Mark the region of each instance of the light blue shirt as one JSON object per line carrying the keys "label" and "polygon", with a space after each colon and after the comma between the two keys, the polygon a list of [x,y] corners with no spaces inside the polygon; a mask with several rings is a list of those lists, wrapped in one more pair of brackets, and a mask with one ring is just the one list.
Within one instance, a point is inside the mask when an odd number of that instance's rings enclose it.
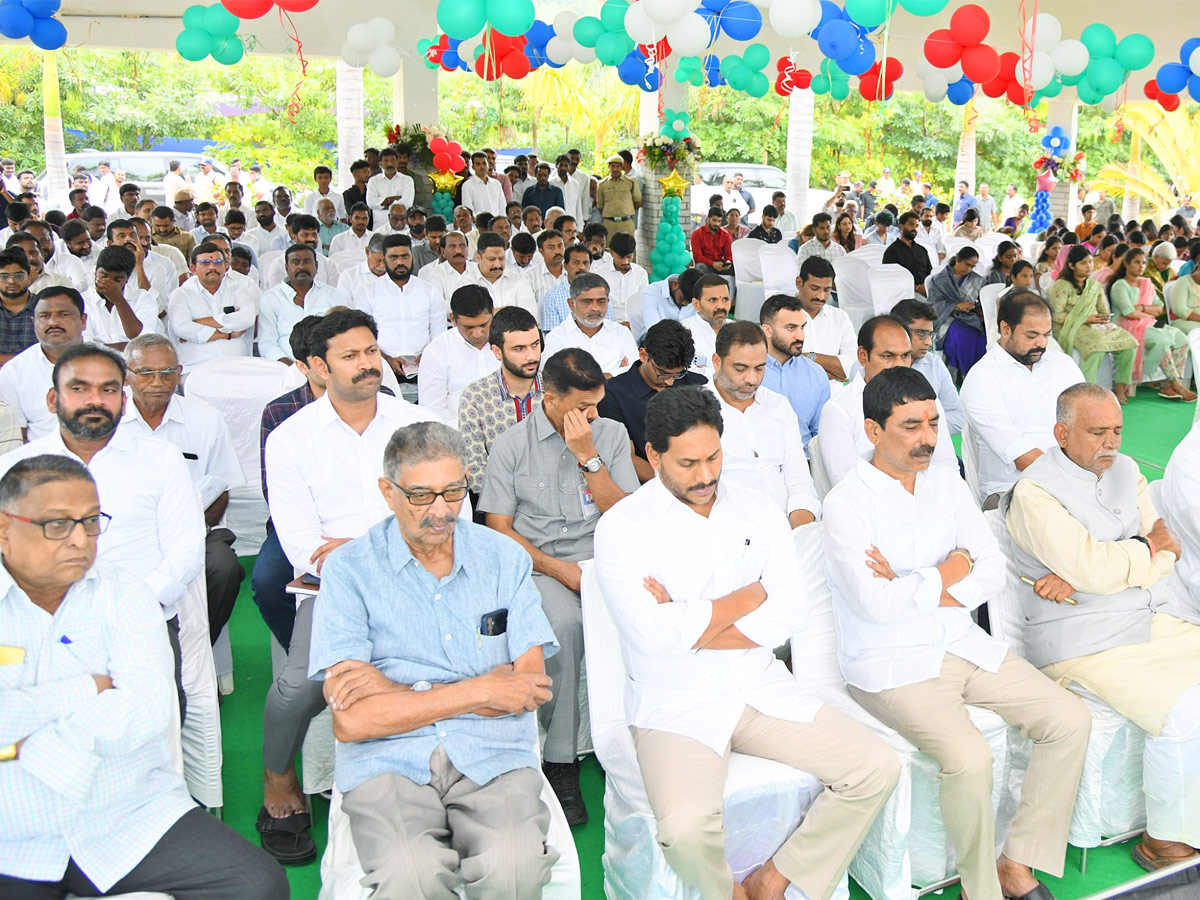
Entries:
{"label": "light blue shirt", "polygon": [[879,244],[887,247],[899,237],[899,229],[895,226],[889,226],[886,234],[886,238],[881,238],[876,229],[872,227],[865,232],[864,244]]}
{"label": "light blue shirt", "polygon": [[[98,564],[72,585],[53,616],[34,604],[0,565],[0,639],[9,657],[23,650],[24,660],[0,665],[0,747],[25,739],[17,759],[0,764],[0,873],[27,880],[58,881],[71,858],[100,891],[107,891],[139,864],[180,817],[196,806],[172,765],[168,737],[176,696],[173,659],[159,603],[144,582],[124,569]],[[107,674],[117,688],[98,693],[93,674]]]}
{"label": "light blue shirt", "polygon": [[[953,209],[953,222],[956,226],[961,223],[967,209],[973,208],[978,209],[978,203],[975,197],[969,194],[955,196],[956,198]],[[990,222],[984,224],[981,220],[981,224],[986,228],[990,228]]]}
{"label": "light blue shirt", "polygon": [[[571,313],[568,303],[569,291],[569,282],[564,282],[555,286],[546,293],[543,304],[541,329],[545,334],[552,330],[570,317]],[[617,321],[611,303],[606,311],[606,320]]]}
{"label": "light blue shirt", "polygon": [[[391,515],[328,557],[314,608],[309,677],[322,681],[324,670],[346,659],[370,662],[394,682],[410,685],[419,681],[447,684],[486,674],[499,665],[511,663],[533,648],[541,646],[547,658],[559,649],[531,579],[532,565],[529,555],[514,541],[488,528],[459,520],[453,536],[454,564],[450,575],[438,580],[414,558]],[[526,713],[519,716],[484,717],[472,714],[450,718],[401,735],[337,745],[334,780],[344,793],[381,774],[399,774],[422,786],[430,781],[429,759],[440,744],[457,770],[479,785],[520,767],[538,768],[536,714]],[[494,637],[480,634],[482,616],[498,610],[508,610],[506,633]]]}
{"label": "light blue shirt", "polygon": [[786,397],[797,416],[806,454],[810,440],[817,432],[822,409],[830,397],[829,377],[820,366],[803,356],[791,358],[783,365],[768,354],[762,385],[767,388]]}
{"label": "light blue shirt", "polygon": [[683,321],[697,314],[694,305],[688,304],[681,308],[676,305],[669,288],[669,279],[650,283],[642,290],[643,332],[634,337],[640,342],[649,328],[657,322],[667,318],[677,321]]}
{"label": "light blue shirt", "polygon": [[912,368],[925,376],[934,390],[944,410],[947,426],[952,434],[961,434],[965,416],[958,393],[948,369],[942,359],[930,350],[922,358],[913,361]]}

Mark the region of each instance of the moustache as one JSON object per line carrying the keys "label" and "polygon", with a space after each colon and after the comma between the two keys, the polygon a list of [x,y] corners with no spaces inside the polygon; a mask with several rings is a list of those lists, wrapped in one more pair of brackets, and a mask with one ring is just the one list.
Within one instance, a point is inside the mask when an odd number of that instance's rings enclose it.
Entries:
{"label": "moustache", "polygon": [[378,369],[368,369],[362,371],[357,375],[352,378],[352,383],[357,384],[369,378],[381,378],[381,371]]}
{"label": "moustache", "polygon": [[692,485],[687,489],[690,492],[697,492],[707,490],[715,487],[719,482],[715,479],[709,482]]}
{"label": "moustache", "polygon": [[429,515],[421,519],[419,527],[423,528],[440,526],[444,527],[448,527],[452,526],[457,517],[452,515],[439,516]]}
{"label": "moustache", "polygon": [[72,417],[73,420],[78,420],[89,415],[99,415],[109,421],[113,421],[114,417],[111,411],[101,406],[89,406],[76,411]]}
{"label": "moustache", "polygon": [[910,456],[914,458],[931,458],[935,451],[935,446],[931,445],[919,445],[910,452]]}

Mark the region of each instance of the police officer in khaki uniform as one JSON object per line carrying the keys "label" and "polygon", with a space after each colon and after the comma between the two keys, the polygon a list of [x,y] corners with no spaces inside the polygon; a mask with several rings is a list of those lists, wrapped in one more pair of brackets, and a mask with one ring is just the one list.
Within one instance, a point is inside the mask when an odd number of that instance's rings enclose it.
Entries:
{"label": "police officer in khaki uniform", "polygon": [[634,213],[641,205],[641,191],[634,180],[623,175],[623,161],[619,154],[613,154],[607,161],[610,175],[599,183],[596,196],[596,204],[603,217],[603,222],[611,236],[614,232],[621,231],[635,235]]}

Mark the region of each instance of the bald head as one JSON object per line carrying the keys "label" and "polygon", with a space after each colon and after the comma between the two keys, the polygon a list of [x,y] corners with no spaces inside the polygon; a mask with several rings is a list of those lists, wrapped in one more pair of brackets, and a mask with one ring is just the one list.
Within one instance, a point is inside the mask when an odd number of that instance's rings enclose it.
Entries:
{"label": "bald head", "polygon": [[1114,465],[1120,449],[1123,424],[1123,414],[1120,404],[1112,392],[1096,384],[1082,383],[1066,389],[1058,398],[1056,412],[1055,438],[1065,455],[1075,464],[1099,477]]}

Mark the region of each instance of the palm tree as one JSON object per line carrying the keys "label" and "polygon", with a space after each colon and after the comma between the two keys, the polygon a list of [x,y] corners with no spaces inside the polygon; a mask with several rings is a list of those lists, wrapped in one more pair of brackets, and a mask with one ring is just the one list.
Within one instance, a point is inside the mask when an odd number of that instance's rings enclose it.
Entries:
{"label": "palm tree", "polygon": [[965,181],[970,185],[972,191],[978,187],[975,181],[976,171],[976,120],[978,116],[976,105],[976,99],[972,98],[964,107],[963,127],[959,145],[955,176],[956,182]]}
{"label": "palm tree", "polygon": [[592,136],[596,153],[592,168],[597,168],[608,154],[604,147],[622,143],[611,136],[615,132],[636,135],[641,91],[619,82],[612,68],[602,68],[594,64],[586,67],[572,66],[570,70],[543,66],[516,83],[527,107],[532,111],[531,138],[536,149],[536,127],[544,109],[568,122],[571,130]]}
{"label": "palm tree", "polygon": [[[1154,207],[1154,212],[1159,215],[1173,211],[1182,197],[1200,191],[1200,159],[1194,149],[1200,144],[1200,112],[1190,115],[1182,106],[1174,112],[1165,112],[1158,104],[1144,103],[1131,106],[1124,113],[1125,127],[1133,132],[1133,147],[1128,165],[1112,164],[1104,166],[1097,174],[1094,185],[1116,196],[1132,195]],[[1150,149],[1157,162],[1157,167],[1141,160],[1142,145]]]}
{"label": "palm tree", "polygon": [[354,67],[339,59],[336,65],[337,146],[339,150],[338,189],[346,189],[354,182],[349,169],[352,162],[362,157],[364,142],[364,102],[363,69]]}
{"label": "palm tree", "polygon": [[787,201],[798,222],[806,222],[810,215],[808,198],[810,189],[812,151],[814,138],[814,118],[815,96],[811,89],[795,87],[790,95],[787,132]]}
{"label": "palm tree", "polygon": [[57,72],[55,51],[43,51],[43,74],[42,81],[44,120],[44,134],[46,165],[46,194],[51,197],[66,191],[68,186],[67,173],[67,165]]}

